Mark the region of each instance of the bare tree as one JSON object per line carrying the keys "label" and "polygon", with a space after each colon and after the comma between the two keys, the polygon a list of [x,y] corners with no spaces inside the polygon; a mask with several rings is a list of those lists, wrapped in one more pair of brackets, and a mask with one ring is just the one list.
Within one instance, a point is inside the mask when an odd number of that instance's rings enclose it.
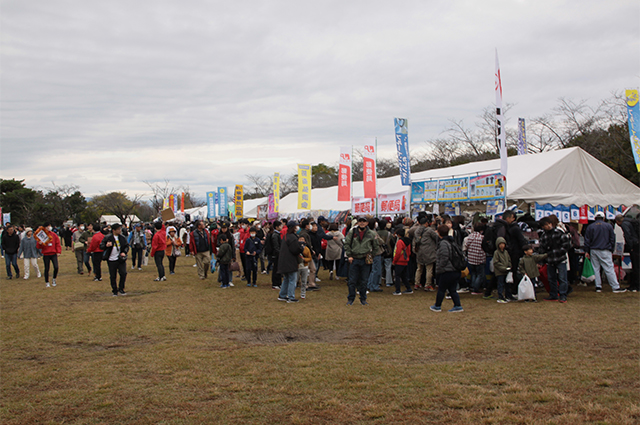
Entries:
{"label": "bare tree", "polygon": [[130,217],[135,214],[140,203],[141,199],[141,195],[136,195],[132,198],[129,198],[124,192],[111,192],[94,197],[92,203],[107,214],[113,214],[120,220],[123,225],[127,226],[127,221],[131,221]]}

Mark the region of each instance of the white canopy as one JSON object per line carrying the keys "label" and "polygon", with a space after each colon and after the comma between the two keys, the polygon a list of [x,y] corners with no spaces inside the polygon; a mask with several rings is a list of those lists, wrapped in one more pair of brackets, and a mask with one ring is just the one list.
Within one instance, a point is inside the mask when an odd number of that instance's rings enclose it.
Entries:
{"label": "white canopy", "polygon": [[[102,223],[106,222],[107,225],[111,225],[116,223],[120,223],[123,224],[119,218],[117,216],[113,215],[103,215],[101,216],[100,217],[99,222]],[[127,225],[140,222],[140,219],[135,215],[129,215],[127,218]]]}

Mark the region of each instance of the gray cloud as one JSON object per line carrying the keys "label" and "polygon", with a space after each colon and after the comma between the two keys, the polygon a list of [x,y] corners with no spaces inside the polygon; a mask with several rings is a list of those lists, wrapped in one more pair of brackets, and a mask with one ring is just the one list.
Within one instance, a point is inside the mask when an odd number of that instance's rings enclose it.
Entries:
{"label": "gray cloud", "polygon": [[412,149],[420,149],[424,141],[438,136],[452,116],[473,124],[476,115],[493,101],[494,47],[499,49],[506,102],[515,103],[511,116],[532,117],[550,111],[559,96],[598,101],[614,90],[638,86],[640,54],[640,5],[635,1],[599,2],[522,1],[506,2],[336,2],[199,2],[141,1],[137,2],[3,1],[1,17],[2,44],[0,177],[26,179],[28,185],[77,183],[87,195],[116,189],[138,194],[148,191],[142,180],[184,182],[201,194],[213,187],[245,182],[244,174],[292,173],[296,163],[335,163],[339,145],[362,144],[365,136],[377,136],[381,155],[393,156],[393,116],[408,117]]}

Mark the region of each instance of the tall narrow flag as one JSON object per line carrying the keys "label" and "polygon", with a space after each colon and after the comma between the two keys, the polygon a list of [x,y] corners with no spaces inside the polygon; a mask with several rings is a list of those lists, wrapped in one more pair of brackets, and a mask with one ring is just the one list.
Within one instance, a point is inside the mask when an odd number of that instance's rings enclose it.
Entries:
{"label": "tall narrow flag", "polygon": [[280,190],[280,177],[279,173],[274,173],[273,184],[273,213],[277,214],[279,212]]}
{"label": "tall narrow flag", "polygon": [[216,196],[216,192],[207,192],[207,218],[211,219],[215,217]]}
{"label": "tall narrow flag", "polygon": [[639,137],[640,127],[640,113],[639,96],[637,88],[632,90],[625,90],[628,115],[628,124],[631,146],[634,158],[638,172],[640,172],[640,141]]}
{"label": "tall narrow flag", "polygon": [[175,212],[176,210],[176,201],[175,196],[174,194],[170,194],[169,197],[169,207],[171,210]]}
{"label": "tall narrow flag", "polygon": [[376,181],[376,149],[375,140],[364,144],[363,163],[363,180],[364,198],[373,199],[377,198]]}
{"label": "tall narrow flag", "polygon": [[528,153],[528,149],[526,137],[526,133],[525,120],[524,118],[518,118],[518,155],[524,155]]}
{"label": "tall narrow flag", "polygon": [[310,164],[298,164],[298,209],[302,209],[311,210],[311,182],[312,172]]}
{"label": "tall narrow flag", "polygon": [[235,188],[235,214],[236,218],[243,218],[243,185],[236,185]]}
{"label": "tall narrow flag", "polygon": [[162,210],[165,210],[169,208],[169,198],[163,198],[163,205]]}
{"label": "tall narrow flag", "polygon": [[184,212],[185,208],[185,194],[186,193],[182,192],[181,197],[180,208],[181,212]]}
{"label": "tall narrow flag", "polygon": [[495,50],[495,85],[496,107],[496,130],[500,156],[500,172],[506,180],[507,176],[507,154],[506,141],[504,129],[504,124],[502,111],[503,107],[502,84],[497,49]]}
{"label": "tall narrow flag", "polygon": [[347,146],[345,147],[340,147],[339,174],[338,201],[351,201],[351,183],[352,175],[351,177],[352,163],[352,146]]}
{"label": "tall narrow flag", "polygon": [[411,186],[411,179],[410,162],[408,138],[408,123],[407,119],[401,118],[394,118],[396,144],[401,183],[404,186]]}
{"label": "tall narrow flag", "polygon": [[228,199],[227,188],[225,187],[218,187],[218,193],[219,211],[219,215],[222,217],[227,217],[228,215]]}

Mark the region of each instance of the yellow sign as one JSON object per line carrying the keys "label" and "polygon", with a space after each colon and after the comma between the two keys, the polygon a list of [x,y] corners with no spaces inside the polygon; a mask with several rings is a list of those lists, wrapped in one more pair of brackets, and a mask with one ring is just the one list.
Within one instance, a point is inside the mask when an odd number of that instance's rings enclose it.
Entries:
{"label": "yellow sign", "polygon": [[298,209],[302,209],[311,210],[311,179],[312,175],[311,166],[308,164],[298,164]]}
{"label": "yellow sign", "polygon": [[243,218],[243,185],[236,185],[235,188],[235,214],[236,218]]}
{"label": "yellow sign", "polygon": [[280,177],[279,173],[274,173],[273,182],[273,212],[275,213],[279,213],[280,190]]}
{"label": "yellow sign", "polygon": [[627,90],[625,91],[626,99],[628,106],[632,107],[636,105],[639,101],[639,97],[638,90],[633,89],[631,90]]}

